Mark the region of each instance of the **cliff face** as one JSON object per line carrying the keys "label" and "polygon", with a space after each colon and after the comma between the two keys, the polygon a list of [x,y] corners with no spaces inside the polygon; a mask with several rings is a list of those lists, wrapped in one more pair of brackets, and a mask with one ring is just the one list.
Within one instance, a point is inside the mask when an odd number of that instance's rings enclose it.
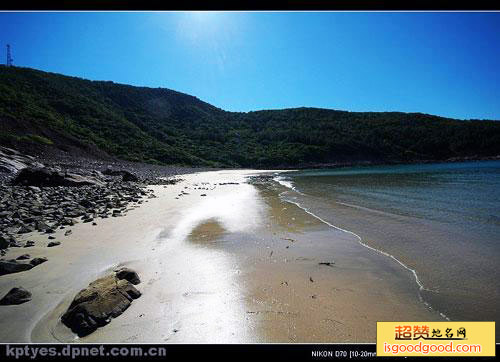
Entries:
{"label": "cliff face", "polygon": [[138,87],[99,81],[92,81],[24,68],[0,66],[0,143],[29,153],[46,152],[65,152],[94,157],[116,156],[123,159],[155,163],[217,166],[272,167],[371,161],[380,162],[403,162],[429,159],[440,160],[456,157],[485,157],[500,155],[500,121],[463,121],[416,113],[382,112],[351,112],[311,108],[302,108],[241,113],[224,111],[189,95],[167,89]]}

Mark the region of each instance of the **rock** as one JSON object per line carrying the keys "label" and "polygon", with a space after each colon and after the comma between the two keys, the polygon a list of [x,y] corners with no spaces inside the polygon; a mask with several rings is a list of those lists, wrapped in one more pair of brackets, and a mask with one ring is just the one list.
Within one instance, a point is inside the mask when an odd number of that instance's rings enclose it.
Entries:
{"label": "rock", "polygon": [[91,176],[85,176],[77,174],[60,172],[54,169],[43,167],[39,168],[35,167],[30,167],[20,170],[13,181],[13,185],[32,186],[66,186],[73,187],[89,185],[104,186],[104,183],[96,178]]}
{"label": "rock", "polygon": [[[14,240],[8,240],[14,235],[26,233],[37,230],[57,238],[56,230],[65,229],[63,233],[79,220],[99,224],[98,219],[103,218],[124,216],[137,205],[148,201],[144,199],[152,197],[152,191],[146,189],[145,183],[135,184],[107,177],[99,179],[106,181],[105,187],[93,185],[85,185],[81,187],[66,187],[62,186],[50,187],[42,187],[31,185],[20,187],[9,184],[0,184],[0,252],[11,247],[24,246],[25,242],[20,245]],[[60,180],[72,175],[67,172],[54,168],[42,168],[41,173],[47,177],[37,183],[48,184],[55,178]],[[99,178],[99,174],[93,173],[84,168],[89,166],[85,163],[85,167],[81,168],[74,172]],[[68,165],[72,171],[75,167],[69,163]],[[16,176],[5,176],[6,180]],[[23,186],[31,182],[23,182]],[[118,172],[122,177],[124,172]],[[18,179],[22,176],[18,174]]]}
{"label": "rock", "polygon": [[127,182],[131,181],[135,182],[139,181],[138,177],[136,176],[132,173],[126,170],[114,170],[110,168],[109,168],[104,171],[103,172],[104,175],[115,176],[122,176],[122,181]]}
{"label": "rock", "polygon": [[138,274],[133,270],[129,268],[122,268],[116,271],[116,276],[119,280],[124,279],[135,285],[139,284],[140,280]]}
{"label": "rock", "polygon": [[17,172],[22,169],[30,166],[39,167],[43,167],[43,165],[35,160],[33,157],[24,155],[17,151],[9,148],[4,147],[0,147],[0,172],[8,173],[12,174]]}
{"label": "rock", "polygon": [[47,246],[48,247],[52,247],[57,246],[61,244],[61,242],[55,241],[51,241],[53,242],[49,242]]}
{"label": "rock", "polygon": [[35,222],[35,227],[37,231],[43,232],[51,228],[48,225],[42,221],[39,221]]}
{"label": "rock", "polygon": [[31,240],[28,240],[25,245],[24,247],[31,247],[35,245],[35,242]]}
{"label": "rock", "polygon": [[329,266],[334,267],[332,266],[336,263],[333,261],[329,262],[319,262],[318,265],[322,265]]}
{"label": "rock", "polygon": [[199,195],[203,197],[204,196],[208,196],[206,194],[203,194]]}
{"label": "rock", "polygon": [[94,206],[96,205],[92,202],[88,200],[84,199],[79,201],[80,205],[81,205],[86,208],[96,207]]}
{"label": "rock", "polygon": [[88,287],[80,291],[75,297],[68,309],[61,318],[61,321],[75,333],[81,336],[87,335],[110,322],[112,318],[116,318],[120,315],[129,307],[133,300],[138,298],[141,294],[130,282],[124,279],[119,279],[113,274],[90,283]]}
{"label": "rock", "polygon": [[72,226],[79,222],[75,220],[70,218],[66,218],[63,220],[63,224],[67,226]]}
{"label": "rock", "polygon": [[23,260],[30,259],[30,255],[28,254],[24,254],[16,258],[16,260]]}
{"label": "rock", "polygon": [[68,235],[72,234],[72,230],[68,230],[63,234],[66,236],[70,236]]}
{"label": "rock", "polygon": [[36,266],[45,262],[49,260],[45,257],[36,257],[38,258],[33,258],[30,262],[31,265]]}
{"label": "rock", "polygon": [[9,247],[19,247],[20,245],[18,241],[13,236],[9,236]]}
{"label": "rock", "polygon": [[12,288],[0,301],[0,305],[16,305],[21,304],[27,302],[31,300],[31,293],[23,288],[21,287],[17,287],[19,288]]}
{"label": "rock", "polygon": [[9,274],[25,271],[30,269],[33,268],[33,265],[25,263],[20,263],[15,261],[10,261],[0,260],[0,275],[4,275]]}
{"label": "rock", "polygon": [[22,234],[31,232],[35,230],[35,228],[30,226],[23,225],[18,231],[18,234]]}
{"label": "rock", "polygon": [[10,244],[10,240],[7,240],[6,236],[0,235],[0,249],[6,249],[8,248]]}
{"label": "rock", "polygon": [[127,172],[123,174],[122,179],[123,182],[137,182],[139,181],[138,177],[131,173],[127,171],[124,172]]}

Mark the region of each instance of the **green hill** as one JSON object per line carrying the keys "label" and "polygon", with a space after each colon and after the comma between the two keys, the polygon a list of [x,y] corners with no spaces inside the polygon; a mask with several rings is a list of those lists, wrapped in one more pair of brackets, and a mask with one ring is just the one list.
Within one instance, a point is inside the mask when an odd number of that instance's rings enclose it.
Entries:
{"label": "green hill", "polygon": [[107,154],[130,160],[166,164],[257,167],[297,166],[325,163],[365,161],[392,162],[404,162],[422,160],[444,160],[452,157],[495,156],[500,154],[500,122],[480,120],[457,120],[417,113],[383,112],[351,112],[312,108],[302,108],[258,111],[245,113],[224,111],[189,95],[167,89],[138,87],[102,81],[93,81],[25,68],[0,66],[0,140],[2,144],[27,151],[45,147],[98,156]]}

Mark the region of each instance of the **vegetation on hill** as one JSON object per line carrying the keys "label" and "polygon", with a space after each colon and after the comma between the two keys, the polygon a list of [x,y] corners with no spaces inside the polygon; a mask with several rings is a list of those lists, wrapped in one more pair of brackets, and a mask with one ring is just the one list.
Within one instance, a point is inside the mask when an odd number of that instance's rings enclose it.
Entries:
{"label": "vegetation on hill", "polygon": [[452,157],[495,156],[500,154],[500,122],[480,120],[457,120],[417,113],[383,112],[351,112],[312,108],[302,108],[258,111],[245,113],[224,111],[189,95],[162,88],[137,87],[102,81],[93,81],[25,68],[0,66],[0,143],[17,148],[36,143],[65,150],[99,153],[103,152],[128,160],[167,164],[257,167],[277,167],[360,161],[403,162],[422,160],[444,160]]}

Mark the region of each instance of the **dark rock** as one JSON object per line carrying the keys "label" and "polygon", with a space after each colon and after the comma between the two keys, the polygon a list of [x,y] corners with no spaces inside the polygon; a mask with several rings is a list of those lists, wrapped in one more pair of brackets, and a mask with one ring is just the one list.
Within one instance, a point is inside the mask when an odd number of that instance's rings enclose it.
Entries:
{"label": "dark rock", "polygon": [[329,262],[319,262],[318,265],[323,265],[333,267],[333,265],[336,263],[333,261]]}
{"label": "dark rock", "polygon": [[18,241],[12,236],[10,236],[9,241],[9,246],[12,247],[20,247],[20,245]]}
{"label": "dark rock", "polygon": [[9,261],[1,260],[0,263],[0,275],[4,275],[9,274],[25,271],[30,269],[34,266],[33,265],[25,263],[20,263],[15,261]]}
{"label": "dark rock", "polygon": [[126,170],[122,177],[122,181],[127,182],[137,182],[139,181],[138,177],[131,173],[127,171]]}
{"label": "dark rock", "polygon": [[31,265],[36,266],[45,262],[49,260],[45,257],[36,257],[38,258],[33,258],[30,262]]}
{"label": "dark rock", "polygon": [[81,336],[87,335],[110,322],[112,318],[115,318],[122,314],[130,305],[133,300],[140,297],[141,293],[128,281],[123,279],[119,279],[113,274],[108,276],[101,278],[89,284],[87,288],[80,291],[74,299],[66,312],[61,318],[62,322],[74,332]]}
{"label": "dark rock", "polygon": [[122,268],[116,271],[116,277],[120,280],[124,279],[135,285],[139,284],[140,280],[138,274],[133,270],[129,268]]}
{"label": "dark rock", "polygon": [[30,255],[28,254],[24,254],[16,258],[16,260],[23,260],[30,259]]}
{"label": "dark rock", "polygon": [[138,177],[132,173],[126,170],[114,170],[110,168],[109,168],[104,171],[103,172],[104,175],[115,176],[122,176],[122,181],[127,182],[131,181],[135,182],[139,181]]}
{"label": "dark rock", "polygon": [[67,230],[64,235],[66,236],[70,236],[68,235],[72,234],[72,230]]}
{"label": "dark rock", "polygon": [[52,247],[57,246],[61,244],[61,242],[55,241],[51,242],[49,242],[47,246],[48,247]]}
{"label": "dark rock", "polygon": [[0,301],[0,305],[16,305],[21,304],[27,302],[31,300],[31,293],[23,288],[19,287],[20,288],[12,288]]}
{"label": "dark rock", "polygon": [[72,226],[79,222],[75,220],[70,218],[66,218],[63,220],[63,224],[67,226]]}
{"label": "dark rock", "polygon": [[95,206],[96,205],[92,202],[88,200],[84,199],[79,201],[80,205],[81,205],[86,208],[90,208]]}
{"label": "dark rock", "polygon": [[67,173],[63,173],[56,170],[44,167],[42,168],[29,167],[21,170],[17,175],[13,181],[13,185],[36,186],[68,186],[72,187],[90,185],[104,186],[104,183],[96,178],[91,176],[85,176],[77,174]]}
{"label": "dark rock", "polygon": [[10,244],[10,240],[7,240],[6,236],[0,235],[0,249],[4,249],[8,248]]}
{"label": "dark rock", "polygon": [[35,242],[31,240],[28,240],[25,245],[24,247],[31,247],[35,245]]}
{"label": "dark rock", "polygon": [[22,234],[32,232],[36,229],[35,228],[31,226],[22,225],[18,232],[20,234]]}
{"label": "dark rock", "polygon": [[42,221],[39,221],[35,222],[35,227],[37,231],[43,232],[51,228],[48,225]]}

